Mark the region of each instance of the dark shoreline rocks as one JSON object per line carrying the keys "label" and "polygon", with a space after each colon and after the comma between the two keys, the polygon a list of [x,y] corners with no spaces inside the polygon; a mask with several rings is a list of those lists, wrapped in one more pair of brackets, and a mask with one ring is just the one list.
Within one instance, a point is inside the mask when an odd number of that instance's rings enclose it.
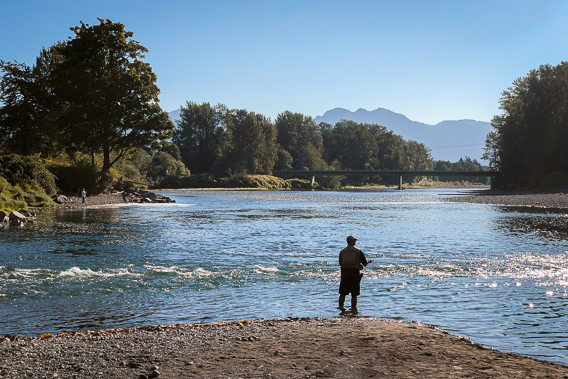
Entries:
{"label": "dark shoreline rocks", "polygon": [[18,211],[13,211],[8,214],[0,210],[0,227],[19,227],[23,226],[27,223],[33,223],[36,218],[36,213],[30,210],[22,210]]}
{"label": "dark shoreline rocks", "polygon": [[[87,196],[85,203],[82,203],[82,198],[77,196],[71,196],[59,195],[54,199],[57,203],[56,208],[67,208],[72,209],[105,206],[132,203],[176,203],[171,198],[153,192],[138,188],[131,188],[124,191],[103,193],[93,196]],[[0,211],[0,227],[21,227],[26,225],[26,223],[34,223],[37,213],[44,208],[38,207],[29,207],[28,210],[23,210],[13,211],[8,214],[4,212]]]}
{"label": "dark shoreline rocks", "polygon": [[78,208],[109,205],[131,203],[175,203],[175,201],[166,196],[142,189],[138,188],[132,188],[122,191],[105,193],[92,196],[87,196],[84,205],[80,196],[71,196],[67,197],[67,201],[61,204],[58,204],[56,208]]}

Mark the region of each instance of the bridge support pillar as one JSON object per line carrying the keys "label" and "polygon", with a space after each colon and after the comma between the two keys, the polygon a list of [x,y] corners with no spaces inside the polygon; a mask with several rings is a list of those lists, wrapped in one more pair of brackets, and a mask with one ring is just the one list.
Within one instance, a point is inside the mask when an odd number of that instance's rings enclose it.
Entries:
{"label": "bridge support pillar", "polygon": [[311,184],[312,189],[315,183],[315,176],[312,176],[311,183]]}
{"label": "bridge support pillar", "polygon": [[399,177],[399,183],[398,190],[402,190],[403,188],[403,178],[401,174]]}

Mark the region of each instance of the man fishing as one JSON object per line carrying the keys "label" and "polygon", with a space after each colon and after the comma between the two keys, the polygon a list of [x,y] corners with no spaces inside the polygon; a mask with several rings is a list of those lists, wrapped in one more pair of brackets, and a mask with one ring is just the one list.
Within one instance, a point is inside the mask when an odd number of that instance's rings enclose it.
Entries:
{"label": "man fishing", "polygon": [[351,309],[353,312],[357,311],[357,297],[360,293],[360,284],[363,274],[360,272],[367,264],[372,262],[372,260],[367,260],[362,250],[356,247],[357,239],[351,235],[346,238],[347,246],[339,253],[339,262],[341,266],[341,278],[339,290],[340,295],[338,309],[345,311],[344,304],[346,295],[351,293]]}

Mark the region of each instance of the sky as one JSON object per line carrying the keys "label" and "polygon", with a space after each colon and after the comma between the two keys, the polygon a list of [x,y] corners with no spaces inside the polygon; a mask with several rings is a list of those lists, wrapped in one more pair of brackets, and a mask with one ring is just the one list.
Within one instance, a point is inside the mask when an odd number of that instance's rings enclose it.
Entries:
{"label": "sky", "polygon": [[0,60],[33,64],[42,47],[48,47],[73,35],[69,28],[84,23],[97,24],[97,17],[123,23],[134,34],[133,38],[149,49],[145,59],[157,75],[162,110],[170,112],[189,102],[223,104],[230,108],[243,108],[275,119],[278,114],[287,110],[315,117],[337,107],[352,110],[385,108],[419,122],[435,124],[444,120],[470,119],[489,122],[499,112],[499,100],[503,91],[512,85],[513,81],[544,64],[556,65],[568,58],[568,2],[564,0],[450,0],[446,1],[410,0],[333,1],[305,0],[262,1],[168,0],[154,1],[0,0]]}

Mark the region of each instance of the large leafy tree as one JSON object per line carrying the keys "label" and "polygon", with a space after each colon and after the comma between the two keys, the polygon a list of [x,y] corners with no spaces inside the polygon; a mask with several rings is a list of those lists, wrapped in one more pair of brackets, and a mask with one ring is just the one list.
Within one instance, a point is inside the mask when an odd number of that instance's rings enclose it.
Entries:
{"label": "large leafy tree", "polygon": [[503,92],[500,103],[503,114],[494,117],[492,121],[493,131],[487,135],[484,159],[489,159],[491,167],[500,170],[505,185],[522,186],[536,184],[544,177],[553,173],[568,176],[568,62],[563,62],[556,66],[544,65],[529,72],[527,76],[515,80],[512,86]]}
{"label": "large leafy tree", "polygon": [[374,136],[371,132],[368,124],[360,124],[353,121],[344,120],[337,123],[332,131],[333,147],[329,153],[332,160],[336,159],[340,161],[344,169],[364,170],[380,169],[377,157],[378,153],[378,147],[377,142]]}
{"label": "large leafy tree", "polygon": [[300,113],[294,113],[289,111],[285,111],[277,116],[275,123],[278,132],[277,141],[282,150],[279,155],[279,167],[287,167],[286,161],[287,157],[286,152],[291,156],[292,160],[291,165],[293,169],[323,169],[322,165],[323,161],[322,156],[323,142],[321,133],[319,128],[315,123],[312,117],[304,115]]}
{"label": "large leafy tree", "polygon": [[36,149],[36,124],[34,121],[34,108],[35,86],[33,79],[33,69],[24,64],[0,62],[0,68],[3,74],[0,81],[0,100],[2,107],[0,111],[0,143],[4,150],[26,155],[33,153]]}
{"label": "large leafy tree", "polygon": [[55,47],[62,61],[53,68],[50,77],[53,90],[57,101],[58,123],[67,138],[64,144],[70,149],[92,154],[103,152],[103,171],[108,171],[120,158],[141,148],[153,151],[159,141],[171,137],[174,126],[167,113],[160,109],[158,96],[160,91],[156,83],[157,78],[150,65],[142,60],[148,50],[138,42],[132,39],[133,33],[125,30],[123,23],[115,23],[107,19],[99,19],[99,24],[90,26],[81,22],[81,26],[70,28],[76,36]]}
{"label": "large leafy tree", "polygon": [[237,174],[270,174],[276,162],[278,147],[277,148],[276,137],[277,131],[270,119],[262,115],[242,109],[229,111],[226,119],[227,123],[227,138],[223,161],[224,167]]}
{"label": "large leafy tree", "polygon": [[180,108],[180,120],[173,134],[173,142],[179,146],[183,163],[194,173],[210,173],[218,162],[220,157],[221,142],[225,131],[225,120],[227,113],[227,108],[221,104],[213,107],[208,103],[204,103],[200,105],[192,102],[186,102],[186,105]]}

